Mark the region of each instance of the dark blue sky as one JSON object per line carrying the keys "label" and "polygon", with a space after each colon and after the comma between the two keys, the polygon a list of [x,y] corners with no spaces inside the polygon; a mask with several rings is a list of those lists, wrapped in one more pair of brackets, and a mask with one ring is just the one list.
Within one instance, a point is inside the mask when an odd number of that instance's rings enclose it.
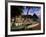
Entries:
{"label": "dark blue sky", "polygon": [[[39,7],[30,7],[30,10],[27,6],[24,6],[23,12],[22,15],[27,15],[27,11],[28,11],[28,15],[33,15],[34,13],[38,15],[42,14],[41,13],[41,8]],[[29,9],[29,11],[27,10]]]}

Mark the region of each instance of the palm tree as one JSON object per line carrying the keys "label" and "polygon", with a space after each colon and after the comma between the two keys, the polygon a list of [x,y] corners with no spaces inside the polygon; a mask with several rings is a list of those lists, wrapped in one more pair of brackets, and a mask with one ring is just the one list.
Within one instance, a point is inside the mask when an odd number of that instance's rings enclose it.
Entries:
{"label": "palm tree", "polygon": [[22,8],[24,7],[20,6],[11,6],[11,17],[13,17],[21,15],[22,11]]}

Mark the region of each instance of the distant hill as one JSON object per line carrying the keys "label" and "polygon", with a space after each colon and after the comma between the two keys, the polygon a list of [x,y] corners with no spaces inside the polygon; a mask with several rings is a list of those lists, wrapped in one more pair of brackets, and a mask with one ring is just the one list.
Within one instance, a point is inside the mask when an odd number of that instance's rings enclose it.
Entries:
{"label": "distant hill", "polygon": [[29,18],[34,18],[38,19],[38,16],[34,13],[33,17],[32,15],[22,15],[22,17]]}
{"label": "distant hill", "polygon": [[37,18],[38,20],[38,16],[34,13],[33,18]]}

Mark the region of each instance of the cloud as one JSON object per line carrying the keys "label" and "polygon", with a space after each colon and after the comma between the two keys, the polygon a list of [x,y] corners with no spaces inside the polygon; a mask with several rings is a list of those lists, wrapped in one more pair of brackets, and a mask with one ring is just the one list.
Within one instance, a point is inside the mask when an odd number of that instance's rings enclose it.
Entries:
{"label": "cloud", "polygon": [[22,16],[23,15],[27,15],[27,12],[26,5],[23,10]]}
{"label": "cloud", "polygon": [[[38,16],[41,14],[40,7],[30,7],[28,14],[29,15],[33,15],[34,13]],[[27,15],[28,8],[25,6],[23,10],[22,16],[23,15]]]}

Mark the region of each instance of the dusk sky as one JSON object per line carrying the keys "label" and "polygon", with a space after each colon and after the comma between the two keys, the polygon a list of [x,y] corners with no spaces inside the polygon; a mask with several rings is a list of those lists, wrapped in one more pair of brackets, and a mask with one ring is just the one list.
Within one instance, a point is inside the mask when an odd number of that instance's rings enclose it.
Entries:
{"label": "dusk sky", "polygon": [[[37,16],[41,15],[41,8],[39,7],[30,7],[28,14],[29,15],[33,15],[35,13]],[[28,8],[25,6],[23,10],[22,16],[23,15],[27,15]]]}
{"label": "dusk sky", "polygon": [[[31,15],[33,16],[34,12],[38,17],[42,17],[40,16],[41,14],[41,8],[36,6],[11,6],[11,13],[12,17],[14,17],[17,11],[19,15],[19,11],[17,10],[21,9],[22,11],[22,15],[28,15],[26,14]],[[28,13],[27,14],[27,12],[28,12]]]}

